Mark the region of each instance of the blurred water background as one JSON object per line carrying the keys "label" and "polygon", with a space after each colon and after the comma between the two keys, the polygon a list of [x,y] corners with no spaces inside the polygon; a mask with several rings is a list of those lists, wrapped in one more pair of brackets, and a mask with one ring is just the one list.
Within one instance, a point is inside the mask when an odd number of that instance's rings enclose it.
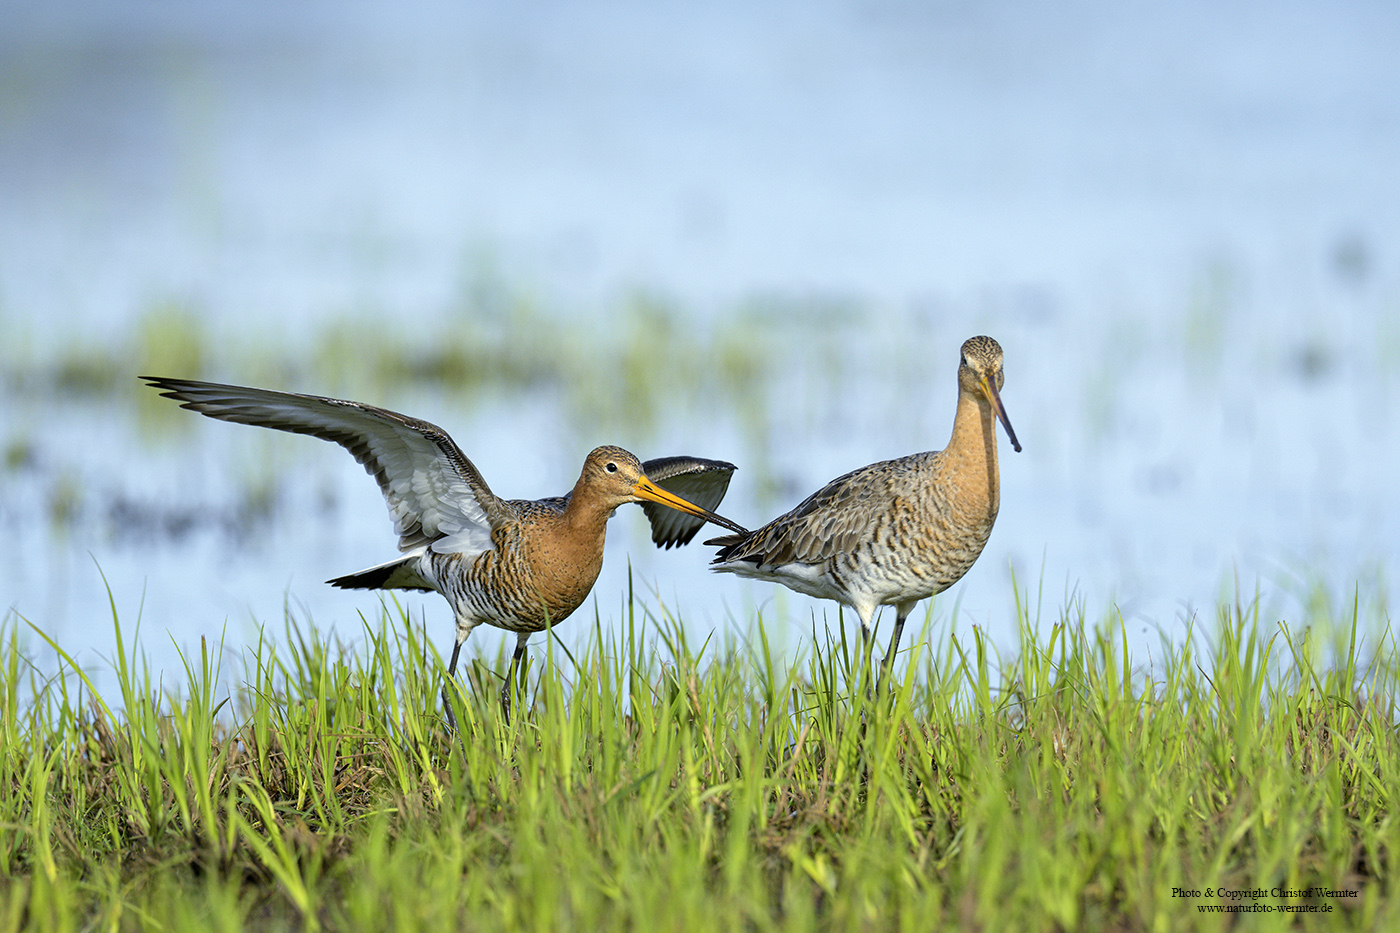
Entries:
{"label": "blurred water background", "polygon": [[[1271,618],[1295,618],[1320,600],[1387,604],[1400,547],[1400,55],[1400,11],[1391,3],[832,2],[716,4],[128,2],[0,3],[0,614],[32,621],[92,664],[113,651],[109,600],[163,670],[205,635],[237,648],[286,608],[351,640],[378,598],[321,584],[394,555],[390,524],[372,480],[332,444],[199,419],[137,385],[138,373],[190,376],[361,399],[444,425],[502,496],[564,493],[593,445],[619,443],[645,458],[687,452],[740,464],[723,513],[753,527],[849,468],[947,442],[960,341],[987,332],[1006,349],[1005,404],[1026,451],[1002,449],[1002,513],[982,559],[932,610],[940,625],[983,625],[1001,645],[1015,644],[1013,574],[1050,623],[1067,603],[1095,618],[1118,610],[1148,647],[1213,618],[1218,600],[1260,594]],[[629,571],[648,606],[677,611],[698,643],[710,630],[745,635],[758,608],[770,637],[791,651],[837,611],[776,586],[710,576],[707,548],[654,553],[639,509],[615,517],[594,599],[560,633],[567,643],[621,618]],[[405,597],[444,651],[452,642],[448,608],[437,595]]]}

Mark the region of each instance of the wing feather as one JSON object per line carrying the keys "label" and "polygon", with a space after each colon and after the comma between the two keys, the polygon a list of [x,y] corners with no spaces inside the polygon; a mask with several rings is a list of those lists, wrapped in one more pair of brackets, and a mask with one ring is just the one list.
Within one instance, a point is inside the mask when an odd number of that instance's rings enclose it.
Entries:
{"label": "wing feather", "polygon": [[[710,511],[716,511],[726,493],[736,465],[729,462],[684,456],[675,456],[650,460],[643,463],[643,471],[650,480],[660,487]],[[648,501],[640,503],[652,526],[652,540],[658,547],[667,548],[688,544],[706,521],[660,504]]]}
{"label": "wing feather", "polygon": [[393,519],[402,552],[427,544],[439,552],[478,553],[492,548],[491,529],[510,516],[509,505],[493,495],[483,477],[445,431],[431,423],[353,401],[172,378],[140,377],[185,408],[215,419],[309,435],[341,445],[376,479]]}

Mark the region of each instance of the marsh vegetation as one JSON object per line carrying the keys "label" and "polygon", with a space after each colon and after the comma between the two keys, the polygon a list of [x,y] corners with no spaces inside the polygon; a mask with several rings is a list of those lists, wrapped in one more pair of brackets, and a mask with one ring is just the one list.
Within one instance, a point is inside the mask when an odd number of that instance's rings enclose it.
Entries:
{"label": "marsh vegetation", "polygon": [[[1019,592],[1020,646],[1004,654],[979,630],[925,630],[911,641],[892,692],[872,692],[859,651],[836,631],[816,631],[793,665],[773,655],[760,617],[746,636],[689,641],[682,618],[631,598],[620,632],[597,618],[581,651],[551,641],[537,652],[520,699],[526,712],[506,724],[495,699],[504,658],[477,655],[455,700],[461,735],[444,730],[437,692],[443,663],[415,624],[393,606],[367,621],[358,645],[337,645],[297,618],[238,652],[202,644],[177,673],[153,671],[117,624],[116,696],[104,696],[68,661],[57,676],[40,675],[20,647],[48,639],[13,625],[4,634],[0,740],[0,929],[687,929],[1196,929],[1232,926],[1203,907],[1239,903],[1317,911],[1290,915],[1298,928],[1381,929],[1397,917],[1395,788],[1400,787],[1395,709],[1400,659],[1389,623],[1364,604],[1271,623],[1251,603],[1222,606],[1215,625],[1141,658],[1128,656],[1121,619],[1090,622],[1075,605],[1047,619]],[[1298,896],[1225,894],[1263,888],[1352,892]],[[221,665],[234,666],[235,691],[220,693]],[[1187,897],[1173,890],[1209,888],[1220,895]]]}

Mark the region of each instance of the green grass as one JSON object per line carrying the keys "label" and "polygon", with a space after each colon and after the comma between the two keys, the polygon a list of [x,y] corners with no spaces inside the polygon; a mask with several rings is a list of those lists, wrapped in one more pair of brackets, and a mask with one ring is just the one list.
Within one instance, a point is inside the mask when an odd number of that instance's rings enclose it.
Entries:
{"label": "green grass", "polygon": [[[70,662],[58,676],[40,676],[20,645],[40,638],[26,625],[9,625],[0,654],[0,930],[242,929],[1044,930],[1382,927],[1400,920],[1392,863],[1400,841],[1391,801],[1400,781],[1394,701],[1400,664],[1383,612],[1266,623],[1255,607],[1225,607],[1211,631],[1176,632],[1150,666],[1128,656],[1121,621],[1090,625],[1076,606],[1037,637],[1023,607],[1021,647],[1003,658],[978,629],[950,633],[937,626],[911,638],[892,694],[869,695],[856,645],[820,631],[794,663],[773,655],[760,620],[751,636],[688,644],[681,623],[635,603],[616,627],[595,619],[590,646],[573,654],[538,638],[518,715],[507,725],[494,701],[503,659],[474,657],[457,697],[460,743],[443,732],[439,710],[440,660],[411,622],[391,608],[347,648],[289,622],[280,640],[262,639],[221,670],[218,651],[202,645],[181,671],[150,671],[130,646],[110,659],[121,696],[99,697]],[[1228,890],[1277,887],[1355,890],[1356,898],[1179,896],[1172,888]],[[1331,912],[1263,916],[1201,913],[1216,904],[1298,905]],[[244,685],[230,698],[216,688],[226,680]]]}

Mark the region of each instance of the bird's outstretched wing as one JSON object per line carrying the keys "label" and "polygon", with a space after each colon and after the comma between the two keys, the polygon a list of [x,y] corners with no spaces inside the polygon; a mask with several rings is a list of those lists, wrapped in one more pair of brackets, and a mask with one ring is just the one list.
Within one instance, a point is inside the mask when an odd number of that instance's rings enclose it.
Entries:
{"label": "bird's outstretched wing", "polygon": [[[736,465],[723,461],[684,456],[677,456],[648,460],[641,465],[647,477],[658,486],[712,512],[716,510],[726,493]],[[652,525],[652,540],[659,547],[666,548],[688,544],[706,521],[657,503],[643,502],[642,507]]]}
{"label": "bird's outstretched wing", "polygon": [[164,377],[145,376],[140,378],[186,408],[216,419],[314,436],[344,446],[378,482],[394,521],[401,552],[427,544],[439,552],[479,553],[492,548],[491,529],[509,516],[509,506],[492,493],[481,474],[445,431],[431,423],[357,402],[314,396]]}

